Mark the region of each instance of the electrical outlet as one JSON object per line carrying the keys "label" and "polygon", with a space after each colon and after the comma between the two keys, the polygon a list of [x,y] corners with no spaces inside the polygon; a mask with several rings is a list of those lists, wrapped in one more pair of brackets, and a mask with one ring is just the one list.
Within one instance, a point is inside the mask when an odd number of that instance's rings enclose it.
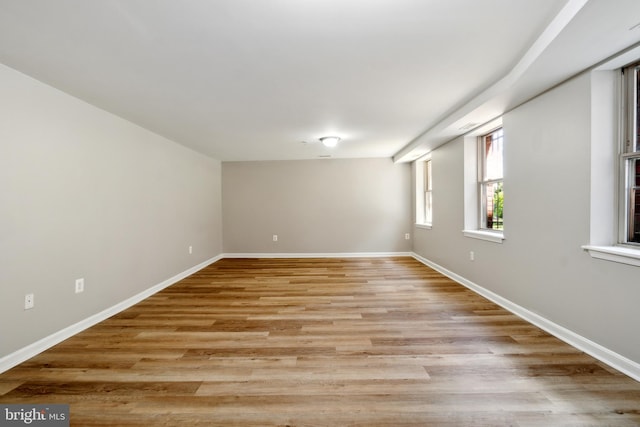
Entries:
{"label": "electrical outlet", "polygon": [[475,259],[475,255],[474,251],[470,251],[469,253],[469,257],[470,261],[474,261]]}
{"label": "electrical outlet", "polygon": [[189,246],[188,249],[189,254],[192,254],[193,252],[193,247],[191,246]]}
{"label": "electrical outlet", "polygon": [[277,242],[278,240],[278,235],[274,234],[272,238],[273,240],[273,242]]}
{"label": "electrical outlet", "polygon": [[26,310],[34,308],[34,294],[30,293],[32,294],[27,294],[25,295],[24,304],[24,309]]}
{"label": "electrical outlet", "polygon": [[410,238],[410,233],[406,233],[405,236],[405,240],[409,240]]}
{"label": "electrical outlet", "polygon": [[75,280],[75,293],[82,293],[84,290],[84,278],[80,278]]}

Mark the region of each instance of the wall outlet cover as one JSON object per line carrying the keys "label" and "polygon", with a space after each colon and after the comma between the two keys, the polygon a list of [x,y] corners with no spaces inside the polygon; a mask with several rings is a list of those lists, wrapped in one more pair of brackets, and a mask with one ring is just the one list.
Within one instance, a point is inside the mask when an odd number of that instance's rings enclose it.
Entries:
{"label": "wall outlet cover", "polygon": [[34,294],[26,294],[25,297],[24,304],[24,308],[25,310],[32,309],[34,306]]}
{"label": "wall outlet cover", "polygon": [[84,291],[84,278],[80,278],[75,280],[75,293],[80,293]]}

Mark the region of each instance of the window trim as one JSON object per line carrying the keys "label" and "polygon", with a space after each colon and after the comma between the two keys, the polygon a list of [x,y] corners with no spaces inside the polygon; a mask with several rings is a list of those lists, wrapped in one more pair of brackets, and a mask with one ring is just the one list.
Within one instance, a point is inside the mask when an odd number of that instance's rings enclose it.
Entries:
{"label": "window trim", "polygon": [[464,236],[467,237],[497,243],[502,243],[504,239],[504,235],[501,231],[495,230],[490,232],[487,228],[486,230],[462,230]]}
{"label": "window trim", "polygon": [[632,174],[630,168],[633,160],[640,161],[640,149],[638,145],[637,130],[639,125],[637,116],[638,112],[638,90],[637,77],[640,72],[640,61],[635,62],[622,68],[623,77],[622,82],[622,112],[620,116],[624,122],[621,124],[622,132],[622,139],[620,137],[618,171],[619,178],[618,199],[618,241],[617,246],[640,250],[640,242],[629,241],[632,224],[632,217],[634,210],[631,201]]}
{"label": "window trim", "polygon": [[433,179],[432,172],[433,174],[433,169],[432,158],[424,159],[424,170],[423,177],[424,181],[423,185],[424,203],[424,218],[423,224],[432,226],[433,220]]}
{"label": "window trim", "polygon": [[615,262],[629,265],[638,266],[640,267],[640,251],[634,247],[622,246],[623,245],[613,246],[582,245],[582,249],[586,250],[592,258]]}
{"label": "window trim", "polygon": [[480,200],[478,180],[479,166],[479,152],[478,150],[479,138],[503,127],[502,120],[502,116],[483,125],[464,136],[464,227],[462,231],[464,237],[482,240],[494,243],[502,244],[505,239],[504,230],[499,230],[479,229],[480,221]]}
{"label": "window trim", "polygon": [[[433,193],[433,183],[431,182],[431,190],[427,190],[427,161],[430,165],[432,173],[433,171],[433,165],[431,155],[429,154],[420,158],[415,161],[415,181],[416,187],[415,196],[415,226],[419,228],[430,229],[432,228],[433,218],[433,201],[431,205],[431,221],[427,222],[427,215],[426,202],[427,192]],[[430,180],[433,181],[432,175]]]}
{"label": "window trim", "polygon": [[479,219],[478,230],[484,232],[501,234],[504,230],[504,221],[502,230],[489,228],[486,226],[487,222],[486,189],[489,185],[500,183],[504,184],[504,171],[501,177],[489,179],[486,178],[486,171],[487,167],[486,162],[486,156],[485,152],[486,148],[486,138],[499,131],[503,131],[501,137],[504,142],[504,132],[502,126],[498,126],[488,132],[484,133],[478,137],[478,199]]}
{"label": "window trim", "polygon": [[626,235],[624,199],[625,195],[624,166],[621,155],[624,150],[624,141],[628,130],[626,85],[625,76],[622,71],[630,66],[640,63],[640,46],[621,52],[607,61],[596,66],[591,71],[591,111],[592,129],[591,152],[590,224],[589,243],[581,246],[592,258],[640,267],[640,246],[620,243]]}
{"label": "window trim", "polygon": [[619,228],[619,244],[622,245],[640,249],[640,242],[629,241],[631,236],[633,224],[633,218],[635,211],[632,201],[632,191],[631,187],[639,188],[632,183],[634,176],[631,167],[633,161],[640,162],[640,151],[630,153],[622,153],[620,156],[620,182],[621,180],[619,200],[620,201]]}

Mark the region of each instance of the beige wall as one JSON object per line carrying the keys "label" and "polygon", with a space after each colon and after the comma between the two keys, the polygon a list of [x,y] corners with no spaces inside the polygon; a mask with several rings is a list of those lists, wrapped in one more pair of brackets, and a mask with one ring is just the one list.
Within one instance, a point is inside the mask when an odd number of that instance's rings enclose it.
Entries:
{"label": "beige wall", "polygon": [[[224,253],[329,253],[402,252],[411,250],[411,243],[404,235],[411,232],[410,164],[395,164],[389,159],[323,159],[321,160],[250,162],[223,162],[222,168],[224,235]],[[278,234],[278,242],[271,240],[274,234]]]}
{"label": "beige wall", "polygon": [[[591,134],[593,118],[597,120],[603,115],[592,116],[592,82],[590,74],[584,74],[506,114],[503,119],[505,139],[505,208],[505,239],[502,245],[462,236],[464,204],[464,140],[459,138],[435,150],[432,155],[434,189],[433,194],[434,213],[432,230],[416,229],[415,252],[472,282],[623,356],[640,363],[640,342],[637,329],[640,324],[638,267],[593,259],[580,247],[590,242],[590,212],[592,201],[590,191],[591,145],[601,142]],[[612,198],[610,194],[603,194],[601,200],[607,207]],[[470,260],[469,251],[475,252],[475,261]]]}
{"label": "beige wall", "polygon": [[[93,315],[221,253],[222,248],[220,163],[183,147],[8,68],[0,66],[0,357]],[[25,293],[35,293],[35,308],[25,311],[23,305]],[[74,294],[75,278],[85,278],[85,293]],[[192,256],[187,252],[190,245],[194,247]]]}

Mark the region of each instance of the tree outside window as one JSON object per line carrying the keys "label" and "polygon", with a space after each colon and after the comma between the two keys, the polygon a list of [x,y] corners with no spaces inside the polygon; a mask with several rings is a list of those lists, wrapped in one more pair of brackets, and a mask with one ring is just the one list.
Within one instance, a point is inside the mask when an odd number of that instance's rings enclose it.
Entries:
{"label": "tree outside window", "polygon": [[503,210],[504,202],[503,175],[503,129],[500,128],[480,138],[480,177],[479,181],[480,187],[481,207],[481,221],[480,228],[491,230],[503,230],[504,226]]}

